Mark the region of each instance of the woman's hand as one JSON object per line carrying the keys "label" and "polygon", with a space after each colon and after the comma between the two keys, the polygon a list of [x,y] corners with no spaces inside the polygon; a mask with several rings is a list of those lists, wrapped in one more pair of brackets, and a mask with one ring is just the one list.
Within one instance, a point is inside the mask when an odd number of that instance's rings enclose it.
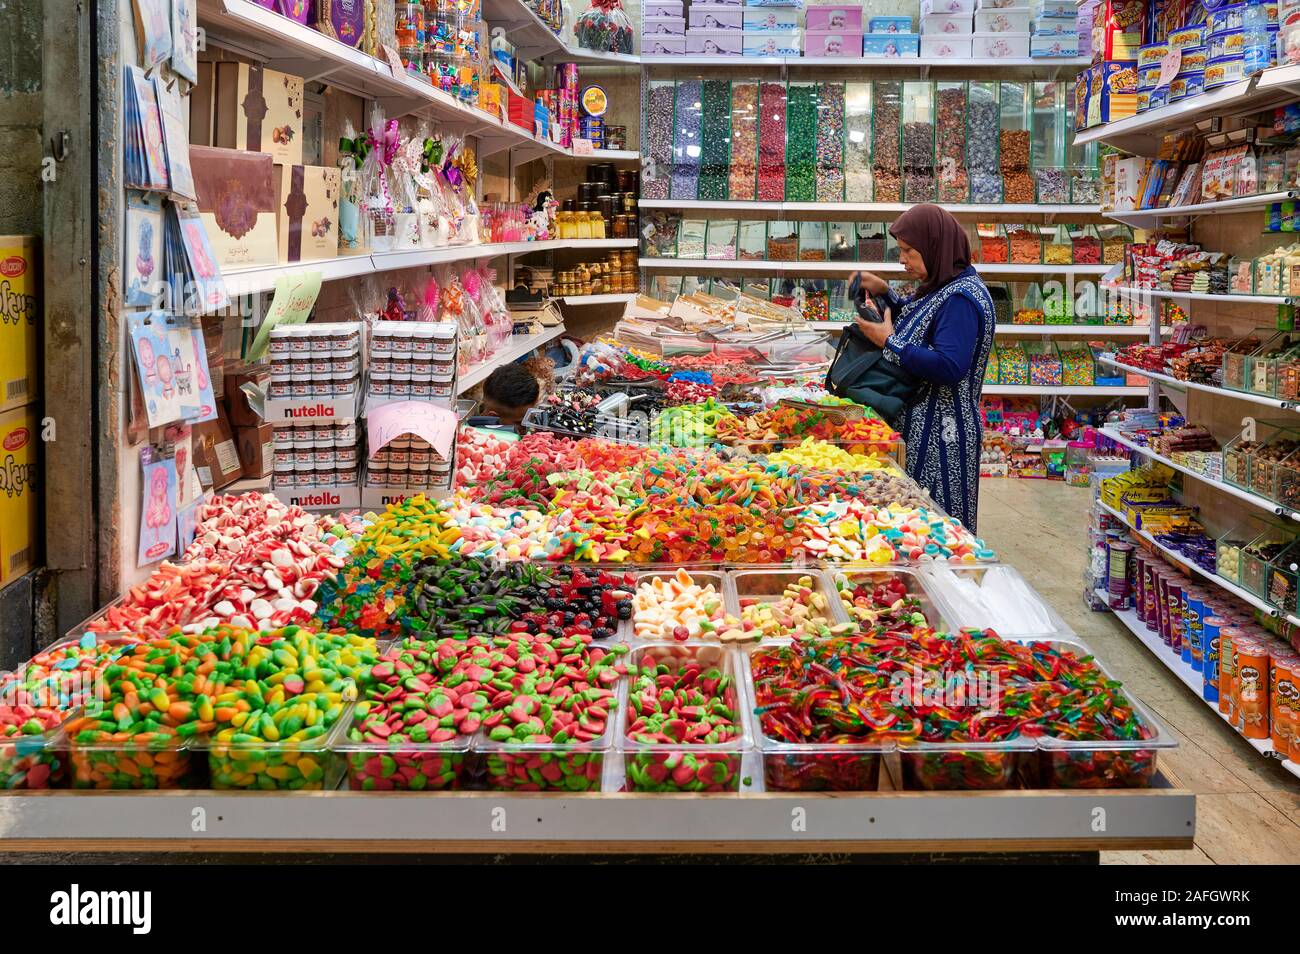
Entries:
{"label": "woman's hand", "polygon": [[855,319],[858,327],[869,340],[878,347],[883,348],[887,339],[894,331],[892,320],[892,314],[887,308],[881,320],[877,322],[866,321],[860,317]]}
{"label": "woman's hand", "polygon": [[858,279],[861,286],[869,295],[882,295],[889,291],[889,286],[887,282],[871,272],[862,271],[858,273]]}

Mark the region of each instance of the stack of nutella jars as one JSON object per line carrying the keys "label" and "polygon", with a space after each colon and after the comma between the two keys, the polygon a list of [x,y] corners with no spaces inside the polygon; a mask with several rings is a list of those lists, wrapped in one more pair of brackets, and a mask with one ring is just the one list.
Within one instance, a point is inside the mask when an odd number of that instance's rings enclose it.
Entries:
{"label": "stack of nutella jars", "polygon": [[276,488],[305,489],[309,488],[356,487],[358,482],[359,432],[356,420],[293,421],[275,424],[273,442],[273,481]]}
{"label": "stack of nutella jars", "polygon": [[430,492],[450,490],[454,462],[442,458],[427,441],[415,435],[403,434],[381,448],[372,451],[366,466],[366,486],[370,488]]}
{"label": "stack of nutella jars", "polygon": [[361,326],[359,322],[341,323],[312,323],[277,327],[270,332],[269,344],[271,371],[268,398],[272,400],[296,401],[321,400],[343,400],[356,396],[360,383],[360,348]]}
{"label": "stack of nutella jars", "polygon": [[457,356],[457,324],[450,322],[387,321],[379,320],[371,323],[367,358],[368,402],[372,404],[393,401],[434,401],[449,402],[455,398],[455,376]]}

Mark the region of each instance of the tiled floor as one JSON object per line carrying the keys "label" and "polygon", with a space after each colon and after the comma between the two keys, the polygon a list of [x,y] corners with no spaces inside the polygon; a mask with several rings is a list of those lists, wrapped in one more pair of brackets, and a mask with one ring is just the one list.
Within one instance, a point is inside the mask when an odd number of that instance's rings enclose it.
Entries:
{"label": "tiled floor", "polygon": [[982,480],[979,531],[1003,561],[1014,565],[1177,736],[1181,746],[1163,758],[1184,786],[1197,793],[1197,833],[1193,850],[1172,852],[1122,852],[1102,854],[1103,863],[1138,864],[1169,862],[1215,864],[1295,863],[1300,860],[1300,781],[1255,751],[1190,691],[1122,625],[1107,613],[1092,613],[1082,605],[1082,574],[1087,535],[1088,491],[1057,482],[1011,479]]}

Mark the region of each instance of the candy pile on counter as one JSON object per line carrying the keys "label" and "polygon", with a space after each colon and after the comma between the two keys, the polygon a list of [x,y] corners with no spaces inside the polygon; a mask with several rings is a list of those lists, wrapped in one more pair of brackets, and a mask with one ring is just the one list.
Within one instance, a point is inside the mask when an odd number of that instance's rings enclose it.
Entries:
{"label": "candy pile on counter", "polygon": [[830,405],[825,410],[787,405],[778,405],[743,418],[736,417],[720,420],[717,425],[717,439],[726,444],[747,446],[755,453],[778,449],[789,442],[812,437],[840,444],[857,453],[888,453],[902,437],[870,409],[863,417],[847,420]]}
{"label": "candy pile on counter", "polygon": [[747,637],[753,639],[800,639],[827,638],[857,629],[852,623],[839,623],[834,619],[830,601],[812,575],[803,575],[787,584],[780,596],[774,599],[752,596],[739,596],[738,600]]}
{"label": "candy pile on counter", "polygon": [[909,585],[908,579],[897,572],[877,572],[835,573],[834,583],[843,607],[850,617],[866,630],[892,631],[900,627],[907,629],[928,625],[921,600]]}
{"label": "candy pile on counter", "polygon": [[841,446],[809,437],[796,446],[767,455],[768,464],[795,465],[815,470],[857,472],[887,471],[897,474],[902,473],[892,459],[869,453],[865,454],[853,453]]}
{"label": "candy pile on counter", "polygon": [[[1151,741],[1159,732],[1090,657],[1049,643],[1011,644],[984,630],[948,634],[920,628],[909,635],[885,635],[868,642],[850,637],[759,648],[752,656],[754,696],[760,731],[769,739],[788,744],[791,754],[807,745],[809,755],[766,760],[767,786],[782,789],[874,789],[881,752],[899,742],[908,788],[995,788],[1008,786],[1020,768],[1043,770],[1046,782],[1060,787],[1133,786],[1147,784],[1155,768],[1155,748],[1104,748],[1105,742]],[[973,742],[972,749],[927,749],[923,743]],[[954,678],[966,680],[964,697],[956,701],[948,690]],[[1100,748],[1076,750],[1070,743],[1097,741]],[[1038,766],[1022,763],[1037,749],[1042,757]]]}
{"label": "candy pile on counter", "polygon": [[651,427],[650,438],[653,443],[676,447],[706,447],[718,440],[718,429],[725,421],[736,418],[727,407],[710,398],[701,404],[682,404],[664,409],[654,421]]}
{"label": "candy pile on counter", "polygon": [[163,562],[145,581],[131,588],[87,628],[94,632],[133,632],[159,635],[181,625],[196,631],[225,622],[235,626],[271,628],[306,621],[317,609],[313,596],[321,580],[334,575],[343,564],[359,524],[348,516],[317,516],[265,494],[250,493],[239,496],[214,496],[198,508],[195,539],[178,564]]}

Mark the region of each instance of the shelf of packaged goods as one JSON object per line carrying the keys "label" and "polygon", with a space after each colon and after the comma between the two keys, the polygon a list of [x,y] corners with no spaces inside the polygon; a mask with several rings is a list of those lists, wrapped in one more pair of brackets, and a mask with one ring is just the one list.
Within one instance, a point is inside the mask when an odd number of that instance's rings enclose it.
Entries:
{"label": "shelf of packaged goods", "polygon": [[1130,373],[1136,374],[1179,390],[1196,390],[1225,397],[1282,409],[1294,409],[1295,405],[1287,401],[1256,394],[1231,390],[1211,385],[1181,380],[1166,374],[1146,370],[1117,361],[1113,355],[1104,355],[1099,359],[1105,363]]}
{"label": "shelf of packaged goods", "polygon": [[[1204,675],[1165,644],[1158,633],[1150,631],[1134,610],[1120,610],[1111,608],[1110,612],[1168,669],[1191,691],[1215,713],[1231,725],[1228,715],[1219,711],[1218,702],[1205,699],[1203,695]],[[1283,768],[1294,776],[1300,776],[1300,765],[1288,759],[1279,759],[1270,739],[1250,739],[1241,737],[1259,753],[1279,761]],[[1097,591],[1098,598],[1104,596],[1103,591]]]}
{"label": "shelf of packaged goods", "polygon": [[1057,57],[1034,57],[991,59],[985,58],[886,57],[732,56],[679,55],[642,55],[639,62],[645,67],[694,69],[705,67],[743,71],[758,67],[775,68],[805,68],[860,71],[865,68],[875,68],[896,73],[912,72],[924,78],[932,71],[968,74],[972,69],[994,71],[1000,77],[1008,79],[1053,79],[1065,74],[1073,74],[1090,63],[1089,58]]}
{"label": "shelf of packaged goods", "polygon": [[1154,155],[1159,139],[1166,134],[1189,128],[1205,119],[1244,115],[1294,101],[1295,92],[1275,82],[1276,77],[1259,76],[1242,80],[1209,92],[1120,120],[1076,132],[1074,138],[1075,145],[1103,142],[1138,155]]}
{"label": "shelf of packaged goods", "polygon": [[514,335],[509,343],[500,351],[485,361],[473,366],[459,375],[456,387],[456,394],[463,394],[486,379],[496,368],[511,363],[564,334],[566,330],[563,325],[545,329],[539,333],[526,335]]}
{"label": "shelf of packaged goods", "polygon": [[341,255],[334,259],[306,262],[225,269],[222,274],[227,293],[231,298],[274,290],[279,279],[303,276],[315,272],[320,273],[322,282],[335,281],[370,274],[376,270],[371,254],[364,253],[353,255]]}
{"label": "shelf of packaged goods", "polygon": [[1069,386],[1017,385],[987,384],[982,387],[983,395],[1006,396],[1037,396],[1120,397],[1144,396],[1148,393],[1146,388],[1119,386]]}
{"label": "shelf of packaged goods", "polygon": [[[853,216],[894,217],[908,210],[915,203],[861,202],[772,202],[729,200],[642,199],[638,201],[639,208],[729,212],[747,216],[759,213],[779,213],[793,215]],[[1094,205],[981,204],[941,204],[956,217],[981,220],[1008,218],[1018,221],[1029,219],[1060,219],[1065,222],[1075,218],[1101,216],[1100,206]]]}
{"label": "shelf of packaged goods", "polygon": [[[386,792],[70,791],[9,791],[0,793],[0,851],[381,851],[630,853],[951,852],[958,853],[1183,849],[1193,847],[1196,796],[1159,770],[1150,788],[953,791],[805,792],[666,796],[631,793]],[[193,820],[200,805],[207,824],[196,832]],[[1103,808],[1107,825],[1088,824]],[[792,812],[807,824],[791,825]]]}
{"label": "shelf of packaged goods", "polygon": [[573,150],[534,136],[528,131],[461,101],[420,78],[393,69],[390,64],[340,42],[316,30],[282,16],[251,0],[199,0],[197,19],[206,32],[205,41],[262,62],[269,67],[378,101],[390,117],[415,113],[437,121],[448,130],[479,139],[479,159],[507,149],[515,150],[517,159],[525,160],[547,154],[574,156]]}
{"label": "shelf of packaged goods", "polygon": [[1101,507],[1127,526],[1131,533],[1141,538],[1157,549],[1169,560],[1181,568],[1203,578],[1271,616],[1281,615],[1277,609],[1266,601],[1240,586],[1220,576],[1215,572],[1203,569],[1176,551],[1155,540],[1154,536],[1146,531],[1133,528],[1122,512],[1098,500]]}
{"label": "shelf of packaged goods", "polygon": [[1115,211],[1103,213],[1106,217],[1136,228],[1150,229],[1156,227],[1159,222],[1170,219],[1190,216],[1225,215],[1262,210],[1273,204],[1294,199],[1300,192],[1291,190],[1182,206],[1126,211]]}
{"label": "shelf of packaged goods", "polygon": [[1109,428],[1102,428],[1101,433],[1118,443],[1147,458],[1159,462],[1185,476],[1274,514],[1300,521],[1300,514],[1262,496],[1196,472],[1138,443],[1128,436]]}
{"label": "shelf of packaged goods", "polygon": [[1169,299],[1237,304],[1289,304],[1293,300],[1290,296],[1231,294],[1216,294],[1172,291],[1159,289],[1149,289],[1118,285],[1105,285],[1103,291],[1113,292],[1121,296],[1133,299],[1151,298],[1156,299]]}
{"label": "shelf of packaged goods", "polygon": [[[640,268],[677,271],[710,270],[746,271],[780,273],[841,273],[845,275],[863,270],[881,274],[903,274],[905,268],[899,263],[881,263],[846,261],[787,261],[666,258],[639,258]],[[976,264],[975,269],[983,275],[1102,275],[1110,266],[1084,265],[1048,265],[1037,263],[1030,265],[996,264]]]}
{"label": "shelf of packaged goods", "polygon": [[637,296],[636,293],[611,293],[582,296],[565,296],[560,299],[565,305],[576,306],[594,305],[625,304],[635,300]]}
{"label": "shelf of packaged goods", "polygon": [[[1149,337],[1150,329],[1145,325],[1087,325],[1065,324],[1019,324],[999,323],[994,327],[997,334],[1051,335],[1074,336],[1090,336],[1098,338],[1126,337],[1130,336]],[[848,326],[850,322],[832,321],[809,322],[809,326],[817,330],[838,331]],[[1163,335],[1169,333],[1171,329],[1167,326],[1162,326],[1159,332]]]}
{"label": "shelf of packaged goods", "polygon": [[559,63],[566,62],[592,65],[640,67],[640,57],[632,54],[620,54],[588,50],[567,43],[559,36],[522,0],[484,0],[482,7],[483,18],[491,28],[500,28],[520,59]]}

